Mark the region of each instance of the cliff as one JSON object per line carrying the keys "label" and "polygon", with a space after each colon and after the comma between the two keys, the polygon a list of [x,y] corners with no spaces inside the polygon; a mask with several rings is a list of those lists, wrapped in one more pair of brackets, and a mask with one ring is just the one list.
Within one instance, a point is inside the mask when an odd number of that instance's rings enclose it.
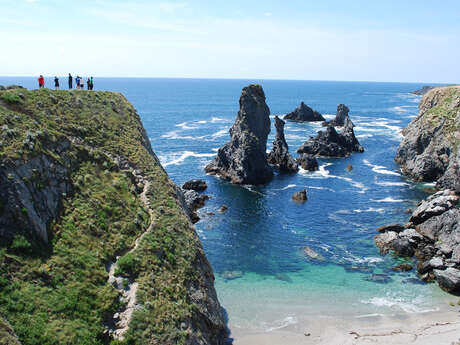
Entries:
{"label": "cliff", "polygon": [[108,92],[29,90],[13,88],[0,90],[0,339],[0,345],[6,336],[17,338],[23,345],[36,344],[223,344],[226,336],[224,317],[213,286],[214,276],[192,224],[184,211],[183,195],[166,173],[153,152],[139,117],[132,105],[120,94]]}
{"label": "cliff", "polygon": [[400,165],[403,172],[415,180],[429,182],[436,182],[438,189],[450,189],[460,192],[460,154],[459,150],[460,138],[460,87],[456,86],[435,88],[427,93],[422,99],[419,106],[420,112],[416,119],[403,131],[404,138],[399,147],[395,160]]}

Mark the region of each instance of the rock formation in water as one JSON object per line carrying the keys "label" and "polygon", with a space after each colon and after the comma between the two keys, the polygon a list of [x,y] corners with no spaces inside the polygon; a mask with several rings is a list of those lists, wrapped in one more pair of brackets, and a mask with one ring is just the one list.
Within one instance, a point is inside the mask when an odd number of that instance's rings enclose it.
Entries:
{"label": "rock formation in water", "polygon": [[185,203],[189,212],[190,220],[191,218],[192,223],[197,223],[200,219],[196,211],[201,208],[204,207],[205,203],[209,198],[209,196],[204,194],[199,193],[194,190],[183,190],[183,192]]}
{"label": "rock formation in water", "polygon": [[[179,189],[169,178],[153,152],[140,119],[134,108],[121,94],[109,92],[29,90],[12,87],[0,89],[0,297],[0,334],[6,330],[13,345],[17,334],[20,343],[28,344],[31,338],[35,344],[107,344],[115,340],[133,344],[224,344],[226,338],[225,319],[214,289],[214,276],[195,231],[186,214],[184,198]],[[28,308],[17,308],[17,300]]]}
{"label": "rock formation in water", "polygon": [[276,166],[280,171],[289,172],[298,172],[298,165],[294,159],[289,152],[288,145],[286,142],[284,134],[284,128],[285,122],[275,115],[275,120],[276,136],[273,145],[272,151],[268,155],[268,162],[271,164]]}
{"label": "rock formation in water", "polygon": [[265,102],[265,95],[261,85],[250,85],[247,87],[243,88],[240,100],[240,108],[235,122],[230,131],[230,141],[218,150],[217,156],[211,163],[206,166],[205,171],[211,174],[216,174],[236,184],[263,184],[269,182],[273,177],[273,173],[272,168],[268,165],[266,150],[267,138],[270,131],[270,126],[269,109]]}
{"label": "rock formation in water", "polygon": [[193,179],[195,180],[190,180],[185,182],[182,187],[183,190],[192,190],[200,192],[205,190],[207,189],[207,185],[205,181],[200,179]]}
{"label": "rock formation in water", "polygon": [[284,120],[287,120],[299,122],[308,122],[325,121],[324,117],[318,112],[301,102],[300,106],[293,111],[294,112],[289,113],[284,116]]}
{"label": "rock formation in water", "polygon": [[429,92],[430,91],[436,87],[433,86],[423,86],[421,89],[414,91],[411,93],[417,95],[422,96]]}
{"label": "rock formation in water", "polygon": [[459,148],[460,138],[460,86],[434,88],[424,96],[419,105],[420,112],[416,119],[409,124],[403,131],[404,138],[399,147],[395,159],[405,174],[418,181],[431,182],[436,181],[438,189],[451,189],[460,192],[460,152]]}
{"label": "rock formation in water", "polygon": [[306,201],[307,201],[307,193],[306,189],[304,189],[298,192],[295,192],[292,196],[292,200],[297,202],[302,203]]}
{"label": "rock formation in water", "polygon": [[308,153],[317,156],[340,157],[344,157],[349,155],[353,152],[364,152],[363,148],[359,143],[354,134],[353,125],[348,116],[345,119],[344,125],[342,131],[338,134],[333,126],[328,126],[325,131],[319,131],[316,137],[312,137],[297,149],[297,153]]}
{"label": "rock formation in water", "polygon": [[297,159],[297,161],[304,170],[310,171],[314,171],[318,170],[318,162],[315,156],[311,154],[306,153],[302,153]]}
{"label": "rock formation in water", "polygon": [[416,256],[419,261],[417,268],[418,272],[423,280],[430,281],[436,278],[441,288],[451,293],[460,294],[460,280],[455,281],[455,277],[460,276],[460,209],[455,207],[458,203],[459,197],[454,191],[444,190],[436,193],[420,203],[417,209],[413,212],[409,223],[403,226],[398,224],[379,228],[380,234],[375,236],[375,242],[382,254],[394,251],[397,255],[409,257]]}
{"label": "rock formation in water", "polygon": [[[348,120],[349,118],[349,109],[346,105],[342,104],[337,105],[336,118],[330,121],[323,122],[323,126],[344,126],[347,118]],[[354,127],[353,123],[351,123],[353,127]]]}

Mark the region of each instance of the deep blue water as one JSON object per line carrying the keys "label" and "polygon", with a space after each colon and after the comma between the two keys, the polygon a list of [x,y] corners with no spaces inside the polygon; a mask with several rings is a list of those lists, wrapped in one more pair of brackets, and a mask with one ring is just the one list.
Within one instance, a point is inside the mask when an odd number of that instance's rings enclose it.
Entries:
{"label": "deep blue water", "polygon": [[[378,226],[391,223],[405,223],[409,217],[404,210],[414,207],[419,200],[426,196],[423,187],[403,177],[393,159],[401,138],[400,132],[417,114],[419,97],[409,94],[423,84],[391,83],[254,80],[144,79],[119,79],[95,78],[95,88],[122,92],[134,105],[140,114],[154,149],[172,179],[179,185],[191,178],[204,178],[209,186],[206,192],[211,198],[200,212],[202,220],[195,225],[216,275],[216,286],[220,300],[229,313],[230,326],[254,329],[270,329],[296,322],[309,312],[356,314],[374,313],[417,312],[436,309],[445,296],[434,284],[422,285],[410,283],[407,279],[416,277],[415,272],[393,274],[389,269],[402,260],[389,256],[381,257],[373,241]],[[272,116],[291,112],[302,101],[322,113],[333,117],[338,103],[345,103],[350,109],[350,116],[355,125],[355,133],[366,152],[339,159],[319,159],[320,171],[312,173],[277,174],[272,182],[264,186],[236,186],[213,176],[206,176],[203,169],[229,137],[228,131],[236,116],[241,89],[254,81],[263,86]],[[286,123],[285,134],[292,154],[306,140],[322,128],[320,124]],[[372,273],[349,271],[351,264],[362,266],[375,273],[385,273],[390,279],[389,283],[381,284],[365,280]],[[19,84],[31,88],[36,87],[34,78],[0,78],[0,85]],[[302,248],[308,245],[325,259],[320,262],[310,261],[302,255]],[[306,204],[296,204],[290,200],[292,193],[304,188],[309,192]],[[273,127],[266,148],[271,149],[274,133]],[[228,205],[228,211],[222,214],[216,211],[222,205]],[[228,280],[229,273],[240,278]],[[354,167],[350,172],[345,168],[350,164]]]}

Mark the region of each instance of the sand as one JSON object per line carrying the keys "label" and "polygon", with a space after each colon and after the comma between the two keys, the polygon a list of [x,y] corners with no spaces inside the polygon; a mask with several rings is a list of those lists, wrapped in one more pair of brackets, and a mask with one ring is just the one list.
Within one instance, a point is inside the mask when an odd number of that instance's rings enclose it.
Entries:
{"label": "sand", "polygon": [[310,344],[331,345],[379,344],[392,345],[406,344],[429,345],[448,345],[460,343],[460,307],[452,307],[450,311],[433,312],[418,314],[402,314],[390,316],[371,315],[365,317],[342,319],[330,317],[320,317],[306,321],[306,320],[275,330],[263,332],[252,331],[244,328],[232,328],[233,345],[306,345]]}

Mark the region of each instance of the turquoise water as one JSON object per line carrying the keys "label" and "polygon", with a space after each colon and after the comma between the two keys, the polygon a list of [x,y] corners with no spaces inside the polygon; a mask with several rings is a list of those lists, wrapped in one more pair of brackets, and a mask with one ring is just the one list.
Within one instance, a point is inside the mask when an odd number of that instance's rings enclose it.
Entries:
{"label": "turquoise water", "polygon": [[[179,185],[191,178],[204,178],[210,186],[206,192],[211,198],[200,212],[201,220],[195,226],[216,275],[216,286],[219,298],[229,317],[229,326],[255,330],[271,330],[300,321],[305,315],[358,316],[373,314],[415,313],[434,310],[445,304],[447,297],[435,284],[418,284],[415,272],[393,273],[391,267],[404,261],[390,256],[381,256],[372,241],[378,227],[385,224],[407,222],[408,216],[404,211],[426,196],[422,185],[418,185],[403,177],[393,159],[401,138],[400,132],[416,115],[420,98],[409,93],[422,84],[251,80],[139,79],[95,79],[95,88],[123,92],[140,113],[153,147],[172,179]],[[351,109],[350,116],[355,125],[355,133],[366,152],[339,159],[319,159],[320,170],[312,173],[302,171],[298,174],[277,174],[272,182],[264,186],[236,186],[213,176],[204,175],[203,168],[229,138],[228,131],[236,116],[241,88],[252,82],[258,82],[263,86],[272,115],[289,113],[302,101],[332,119],[338,103],[344,103]],[[297,147],[323,127],[318,124],[288,123],[285,128],[286,138],[293,156]],[[0,84],[18,83],[28,87],[35,87],[35,78],[0,78]],[[308,192],[308,201],[304,204],[292,203],[290,198],[293,193],[305,187]],[[307,245],[323,257],[322,261],[309,260],[301,252]],[[374,273],[386,275],[387,283],[379,283],[366,280]],[[228,211],[222,214],[216,211],[222,205],[228,205]],[[270,150],[274,134],[273,127],[267,144]],[[354,169],[348,173],[346,168],[350,163]],[[354,264],[360,271],[350,269]]]}

